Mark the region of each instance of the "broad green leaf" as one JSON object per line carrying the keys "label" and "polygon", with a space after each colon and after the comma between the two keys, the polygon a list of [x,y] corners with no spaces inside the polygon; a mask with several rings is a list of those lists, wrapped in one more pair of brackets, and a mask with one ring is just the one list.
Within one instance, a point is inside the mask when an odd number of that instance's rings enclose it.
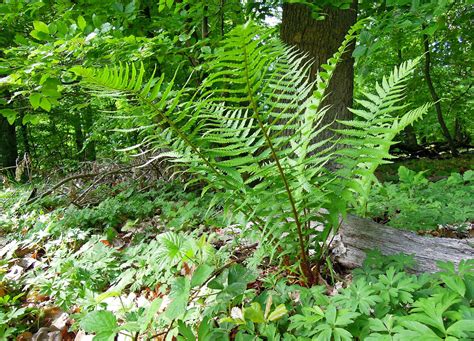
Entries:
{"label": "broad green leaf", "polygon": [[173,299],[167,308],[165,313],[168,318],[172,320],[175,319],[186,312],[186,309],[189,297],[190,291],[190,282],[188,278],[182,277],[178,277],[173,283],[171,287],[170,297]]}
{"label": "broad green leaf", "polygon": [[461,296],[464,297],[464,296],[466,292],[466,287],[463,280],[459,276],[455,275],[448,275],[444,274],[440,276],[444,282],[449,288],[457,293]]}
{"label": "broad green leaf", "polygon": [[325,312],[325,318],[328,323],[332,325],[334,325],[336,322],[336,316],[337,314],[336,307],[332,304],[328,306]]}
{"label": "broad green leaf", "polygon": [[22,123],[23,124],[32,123],[30,124],[35,125],[39,123],[43,117],[43,115],[37,114],[27,114],[23,116]]}
{"label": "broad green leaf", "polygon": [[181,340],[188,341],[195,341],[196,339],[195,335],[193,333],[192,329],[181,320],[179,320],[178,323],[178,329],[180,336],[185,337]]}
{"label": "broad green leaf", "polygon": [[39,108],[40,106],[42,96],[38,93],[34,93],[30,95],[29,98],[30,103],[35,110]]}
{"label": "broad green leaf", "polygon": [[51,102],[45,97],[44,96],[41,100],[40,105],[40,107],[44,109],[45,111],[49,112],[51,109]]}
{"label": "broad green leaf", "polygon": [[205,337],[207,337],[210,332],[209,319],[211,318],[207,316],[205,316],[202,320],[199,326],[198,331],[198,340],[206,340]]}
{"label": "broad green leaf", "polygon": [[201,286],[209,277],[213,272],[214,270],[215,269],[211,266],[206,264],[202,264],[196,268],[191,279],[191,287],[193,288],[199,286]]}
{"label": "broad green leaf", "polygon": [[49,30],[48,25],[41,21],[34,21],[33,24],[35,30],[39,32],[46,33],[44,34],[48,34],[50,33]]}
{"label": "broad green leaf", "polygon": [[474,333],[474,320],[460,320],[451,325],[447,330],[447,334],[455,336],[460,338],[468,336],[467,332]]}
{"label": "broad green leaf", "polygon": [[255,323],[263,323],[265,322],[263,309],[262,308],[260,304],[256,302],[254,302],[250,305],[251,306],[244,309],[244,316],[247,321],[247,319]]}
{"label": "broad green leaf", "polygon": [[10,125],[13,125],[15,121],[17,116],[17,112],[15,110],[11,109],[0,109],[0,114],[6,118]]}
{"label": "broad green leaf", "polygon": [[112,312],[104,310],[97,310],[87,314],[80,322],[80,327],[85,331],[89,333],[96,333],[94,340],[109,341],[113,341],[118,330],[118,326],[117,321],[115,316]]}
{"label": "broad green leaf", "polygon": [[81,31],[84,31],[87,25],[87,24],[83,16],[79,16],[77,19],[77,24]]}
{"label": "broad green leaf", "polygon": [[268,317],[268,321],[275,321],[281,318],[287,314],[288,312],[285,305],[283,304],[279,304]]}

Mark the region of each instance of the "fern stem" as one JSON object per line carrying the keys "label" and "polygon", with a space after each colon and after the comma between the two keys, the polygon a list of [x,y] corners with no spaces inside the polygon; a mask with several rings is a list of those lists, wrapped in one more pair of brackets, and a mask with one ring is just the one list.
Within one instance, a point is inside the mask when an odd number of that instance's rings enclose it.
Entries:
{"label": "fern stem", "polygon": [[249,61],[246,47],[244,47],[245,71],[247,87],[247,90],[250,102],[259,126],[262,132],[266,142],[270,149],[273,158],[283,181],[296,225],[302,261],[302,267],[303,273],[307,280],[310,287],[314,282],[314,277],[308,260],[302,228],[295,202],[289,184],[282,166],[274,148],[273,144],[265,127],[259,114],[259,110],[252,92],[251,89],[249,72],[248,67]]}

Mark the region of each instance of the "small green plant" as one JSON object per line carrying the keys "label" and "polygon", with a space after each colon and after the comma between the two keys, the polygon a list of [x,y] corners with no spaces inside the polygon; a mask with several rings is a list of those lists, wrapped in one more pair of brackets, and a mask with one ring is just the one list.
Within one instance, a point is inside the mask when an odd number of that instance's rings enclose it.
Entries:
{"label": "small green plant", "polygon": [[368,205],[368,215],[386,222],[391,226],[404,228],[412,230],[425,230],[436,229],[437,225],[457,224],[461,230],[464,223],[474,220],[474,196],[471,189],[474,183],[474,170],[467,171],[462,175],[454,172],[448,177],[435,182],[430,182],[425,176],[425,172],[414,172],[402,166],[398,169],[399,183],[388,182],[374,187]]}
{"label": "small green plant", "polygon": [[119,324],[115,314],[107,310],[94,310],[81,318],[79,325],[84,331],[95,334],[94,340],[108,340],[113,341],[118,334],[123,334],[133,339],[142,333],[147,332],[160,307],[162,300],[160,299],[155,299],[148,307],[139,309],[133,312],[128,309],[124,309],[122,321],[125,320],[125,323]]}
{"label": "small green plant", "polygon": [[[28,325],[37,312],[36,309],[23,306],[22,297],[26,294],[22,293],[12,295],[4,293],[5,294],[0,295],[0,340],[7,340],[18,334],[28,329]],[[4,282],[0,282],[0,290],[4,290],[3,286]]]}

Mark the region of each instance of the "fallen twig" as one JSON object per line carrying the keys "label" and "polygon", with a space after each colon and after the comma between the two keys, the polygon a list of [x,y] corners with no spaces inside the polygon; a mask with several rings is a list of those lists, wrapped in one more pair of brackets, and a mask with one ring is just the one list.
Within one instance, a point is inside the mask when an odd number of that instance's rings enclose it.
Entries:
{"label": "fallen twig", "polygon": [[61,181],[50,189],[37,196],[32,198],[25,203],[25,205],[29,205],[38,200],[43,198],[52,193],[58,188],[70,181],[78,179],[93,178],[97,176],[101,176],[101,180],[104,176],[120,173],[124,171],[136,167],[132,165],[118,169],[112,170],[105,173],[99,172],[95,173],[81,174],[74,175],[66,178]]}

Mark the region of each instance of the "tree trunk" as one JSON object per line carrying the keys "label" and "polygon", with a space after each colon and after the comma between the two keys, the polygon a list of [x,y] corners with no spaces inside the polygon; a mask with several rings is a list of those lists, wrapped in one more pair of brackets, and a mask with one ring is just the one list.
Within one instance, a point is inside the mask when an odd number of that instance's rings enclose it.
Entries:
{"label": "tree trunk", "polygon": [[429,46],[429,39],[427,34],[423,34],[423,43],[425,55],[424,75],[432,98],[433,99],[438,121],[440,125],[442,132],[445,137],[447,141],[452,154],[454,156],[458,155],[453,139],[447,127],[443,117],[440,99],[434,87],[431,77],[430,66],[431,68],[431,54]]}
{"label": "tree trunk", "polygon": [[415,152],[420,150],[420,147],[418,143],[415,131],[413,127],[414,126],[408,125],[403,131],[401,135],[402,135],[403,139],[403,143],[401,143],[394,146],[397,147],[402,147],[400,148],[411,153]]}
{"label": "tree trunk", "polygon": [[[28,133],[28,128],[27,124],[20,123],[20,128],[23,145],[23,152],[30,156],[31,156],[31,151]],[[23,122],[24,115],[21,115],[20,119],[22,120],[19,122]]]}
{"label": "tree trunk", "polygon": [[207,38],[209,35],[209,25],[208,10],[208,6],[204,4],[203,9],[202,28],[202,38],[203,40]]}
{"label": "tree trunk", "polygon": [[411,254],[416,262],[415,272],[438,272],[437,261],[450,261],[458,264],[461,260],[474,258],[474,239],[458,239],[421,236],[413,232],[406,231],[379,224],[370,220],[348,215],[338,232],[341,236],[342,245],[338,245],[333,249],[333,253],[339,263],[348,268],[353,268],[361,266],[365,258],[365,251],[372,249],[378,249],[385,255],[392,255],[400,253]]}
{"label": "tree trunk", "polygon": [[[286,43],[297,47],[302,51],[308,53],[308,58],[312,59],[314,63],[311,69],[311,79],[314,80],[321,64],[325,63],[337,51],[349,29],[357,20],[357,1],[354,0],[350,9],[344,10],[329,7],[324,9],[322,14],[326,14],[325,20],[315,20],[312,16],[312,10],[304,4],[296,4],[284,3],[281,30],[281,39]],[[327,90],[327,96],[322,104],[331,106],[326,116],[326,120],[323,124],[329,123],[337,119],[350,119],[353,115],[346,109],[352,106],[353,99],[354,77],[353,61],[352,55],[354,43],[343,56],[333,75]],[[326,132],[321,138],[326,138],[332,135],[330,131]]]}
{"label": "tree trunk", "polygon": [[[420,148],[413,125],[409,125],[404,129],[402,134],[403,138],[403,144],[400,145],[402,148],[410,152],[414,152],[419,150]],[[403,60],[402,51],[403,50],[399,47],[397,51],[398,65],[402,64]],[[400,47],[401,43],[399,40],[398,44]]]}
{"label": "tree trunk", "polygon": [[221,38],[224,37],[225,33],[224,26],[224,20],[225,22],[224,13],[225,13],[224,10],[225,0],[220,0],[219,20],[220,28],[220,32]]}
{"label": "tree trunk", "polygon": [[93,126],[93,116],[91,108],[89,108],[83,113],[84,117],[84,133],[87,135],[86,140],[85,159],[89,161],[95,161],[96,159],[96,150],[95,141],[89,138],[92,134]]}
{"label": "tree trunk", "polygon": [[8,171],[14,174],[16,164],[16,160],[18,156],[17,146],[16,141],[16,136],[15,125],[10,125],[5,117],[0,114],[0,168],[9,168]]}
{"label": "tree trunk", "polygon": [[85,161],[85,157],[83,147],[84,149],[84,135],[82,129],[81,122],[81,118],[80,114],[77,114],[73,119],[74,132],[77,154],[79,161]]}

